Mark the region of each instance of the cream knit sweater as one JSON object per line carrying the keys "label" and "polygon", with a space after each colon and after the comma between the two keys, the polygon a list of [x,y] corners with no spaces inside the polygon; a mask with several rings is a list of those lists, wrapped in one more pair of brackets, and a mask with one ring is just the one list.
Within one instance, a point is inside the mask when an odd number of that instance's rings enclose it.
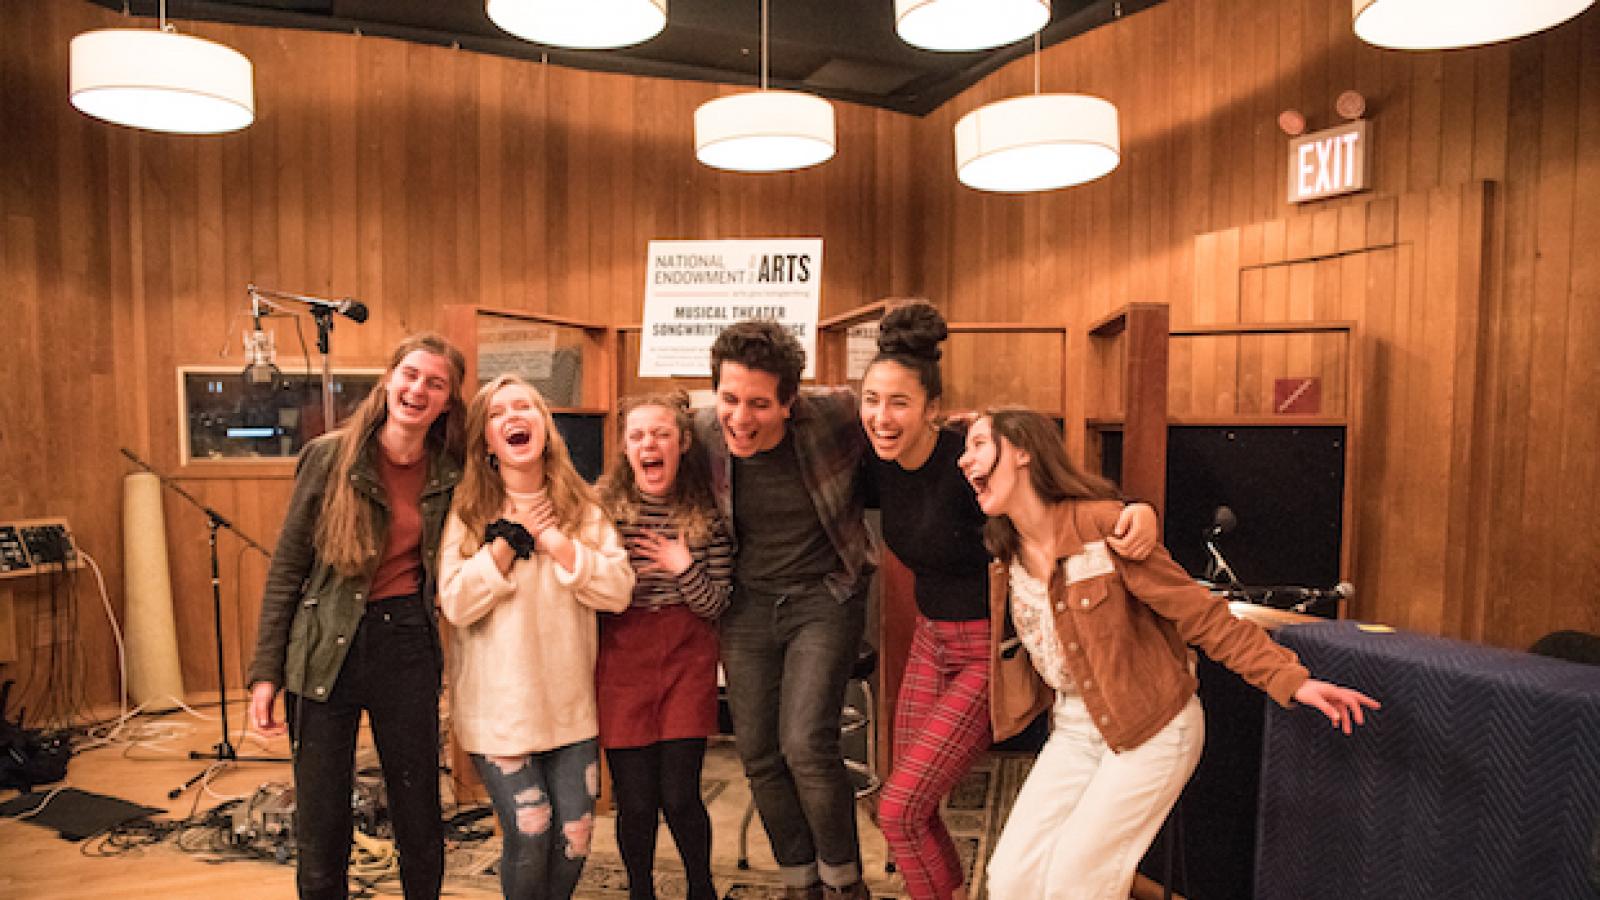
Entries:
{"label": "cream knit sweater", "polygon": [[567,571],[543,553],[514,563],[509,573],[503,576],[486,547],[465,558],[460,551],[465,527],[453,511],[447,520],[441,550],[439,604],[446,624],[452,728],[460,747],[475,754],[511,756],[549,750],[598,736],[594,675],[598,641],[596,610],[619,612],[628,608],[635,577],[615,528],[596,507],[591,507],[575,540],[575,569]]}

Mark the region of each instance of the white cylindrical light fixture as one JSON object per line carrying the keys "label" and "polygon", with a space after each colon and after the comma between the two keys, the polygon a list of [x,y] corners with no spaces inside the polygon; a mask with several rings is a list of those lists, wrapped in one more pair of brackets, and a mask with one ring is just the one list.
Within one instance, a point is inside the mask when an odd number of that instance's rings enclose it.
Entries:
{"label": "white cylindrical light fixture", "polygon": [[1010,44],[1036,33],[1048,23],[1051,15],[1051,0],[895,0],[896,29],[903,40],[916,47],[940,51],[965,51],[986,49]]}
{"label": "white cylindrical light fixture", "polygon": [[110,122],[153,131],[192,134],[224,133],[244,128],[254,121],[253,68],[248,58],[223,44],[174,32],[149,29],[101,29],[78,34],[70,43],[70,103],[82,112]]}
{"label": "white cylindrical light fixture", "polygon": [[1369,44],[1390,49],[1431,50],[1479,46],[1522,37],[1556,26],[1576,16],[1594,4],[1595,0],[1352,0],[1354,32]]}
{"label": "white cylindrical light fixture", "polygon": [[694,112],[695,154],[705,166],[741,172],[772,172],[806,168],[830,159],[836,150],[834,109],[826,100],[808,93],[767,90],[728,95],[705,102]]}
{"label": "white cylindrical light fixture", "polygon": [[519,38],[548,45],[581,49],[602,49],[630,46],[647,40],[662,32],[667,20],[667,0],[487,0],[486,11],[489,18],[501,29]]}
{"label": "white cylindrical light fixture", "polygon": [[1051,190],[1089,182],[1110,173],[1120,162],[1119,114],[1115,106],[1102,98],[1076,94],[1031,94],[996,101],[969,112],[954,127],[958,179],[971,188],[997,192],[1027,192]]}

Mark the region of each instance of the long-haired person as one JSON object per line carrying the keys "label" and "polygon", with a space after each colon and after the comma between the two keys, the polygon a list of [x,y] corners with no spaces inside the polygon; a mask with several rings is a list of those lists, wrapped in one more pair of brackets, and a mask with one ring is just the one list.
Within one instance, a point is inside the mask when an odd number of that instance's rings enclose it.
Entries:
{"label": "long-haired person", "polygon": [[596,612],[626,609],[635,580],[618,534],[577,472],[542,395],[515,375],[501,375],[482,387],[468,407],[466,466],[443,537],[439,599],[448,626],[452,727],[458,744],[469,753],[497,812],[504,840],[500,871],[503,894],[511,900],[566,898],[573,894],[589,851],[599,779],[594,675],[597,650]]}
{"label": "long-haired person", "polygon": [[[957,850],[939,814],[939,804],[990,744],[988,554],[983,542],[984,515],[957,464],[963,448],[963,431],[938,425],[942,397],[941,348],[949,333],[942,315],[927,301],[912,301],[889,310],[879,323],[878,353],[866,369],[861,388],[860,417],[874,454],[870,462],[885,542],[913,575],[916,609],[909,654],[897,698],[894,728],[894,770],[884,782],[877,819],[912,900],[966,898],[964,875]],[[1116,550],[1143,557],[1159,538],[1156,517],[1149,505],[1128,506],[1125,538],[1111,538]]]}
{"label": "long-haired person", "polygon": [[637,577],[630,607],[619,615],[602,615],[597,680],[601,737],[615,790],[617,844],[629,877],[630,900],[654,900],[653,870],[659,820],[664,816],[685,867],[688,900],[716,900],[710,866],[711,824],[699,790],[707,737],[716,731],[718,645],[715,621],[729,604],[734,552],[729,529],[714,503],[706,455],[693,445],[687,395],[680,392],[624,399],[622,403],[622,441],[601,485],[601,500],[621,534]]}
{"label": "long-haired person", "polygon": [[287,690],[287,711],[295,752],[297,883],[301,898],[345,898],[352,828],[350,799],[357,730],[362,710],[367,712],[384,775],[406,898],[438,897],[444,868],[438,769],[440,654],[432,613],[441,531],[454,487],[461,474],[464,361],[459,351],[437,334],[416,334],[395,347],[380,381],[343,426],[309,443],[298,458],[294,490],[267,577],[257,646],[250,670],[252,722],[263,733],[281,733],[272,708],[278,691]]}
{"label": "long-haired person", "polygon": [[1224,602],[1196,584],[1162,548],[1140,563],[1119,558],[1105,547],[1120,505],[1110,484],[1079,471],[1066,456],[1058,431],[1044,416],[1026,409],[997,409],[973,423],[960,464],[989,520],[985,535],[996,560],[991,575],[992,615],[996,623],[992,694],[996,738],[1008,737],[1053,702],[1053,730],[1021,790],[989,862],[989,895],[996,900],[1127,897],[1137,864],[1199,761],[1204,731],[1190,644],[1199,648],[1283,705],[1297,702],[1317,708],[1347,734],[1377,702],[1357,691],[1312,679],[1292,651],[1275,643],[1257,626],[1234,618]]}

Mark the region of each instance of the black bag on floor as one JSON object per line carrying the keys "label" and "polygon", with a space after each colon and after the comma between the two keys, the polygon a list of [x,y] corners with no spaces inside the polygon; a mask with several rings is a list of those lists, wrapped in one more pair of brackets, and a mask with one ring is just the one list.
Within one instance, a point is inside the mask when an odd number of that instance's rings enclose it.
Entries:
{"label": "black bag on floor", "polygon": [[60,735],[47,736],[40,730],[23,728],[21,712],[14,723],[7,718],[6,711],[13,680],[8,679],[0,687],[0,788],[15,788],[26,793],[34,786],[62,781],[66,776],[71,750],[65,737]]}

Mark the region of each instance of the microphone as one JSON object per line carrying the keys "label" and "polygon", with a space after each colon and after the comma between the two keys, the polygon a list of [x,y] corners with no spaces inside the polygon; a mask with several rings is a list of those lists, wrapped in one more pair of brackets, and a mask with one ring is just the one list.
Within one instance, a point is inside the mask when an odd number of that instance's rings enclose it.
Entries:
{"label": "microphone", "polygon": [[244,333],[244,353],[247,361],[242,373],[247,388],[270,388],[278,383],[282,373],[276,365],[275,334],[263,331],[257,316],[253,331]]}
{"label": "microphone", "polygon": [[1214,513],[1212,524],[1203,530],[1203,535],[1207,541],[1212,540],[1222,535],[1229,533],[1237,527],[1238,519],[1229,506],[1223,505],[1217,507]]}
{"label": "microphone", "polygon": [[363,323],[368,319],[369,313],[368,307],[360,301],[353,298],[346,297],[335,301],[332,307],[333,311],[348,318],[357,323]]}
{"label": "microphone", "polygon": [[369,318],[369,309],[364,303],[356,299],[347,297],[336,300],[326,300],[308,297],[296,297],[312,307],[314,311],[320,309],[341,315],[357,323],[363,323]]}
{"label": "microphone", "polygon": [[1355,590],[1351,583],[1342,581],[1331,589],[1302,588],[1298,590],[1299,602],[1289,607],[1291,611],[1303,614],[1321,602],[1337,602],[1341,600],[1348,600],[1353,597]]}

